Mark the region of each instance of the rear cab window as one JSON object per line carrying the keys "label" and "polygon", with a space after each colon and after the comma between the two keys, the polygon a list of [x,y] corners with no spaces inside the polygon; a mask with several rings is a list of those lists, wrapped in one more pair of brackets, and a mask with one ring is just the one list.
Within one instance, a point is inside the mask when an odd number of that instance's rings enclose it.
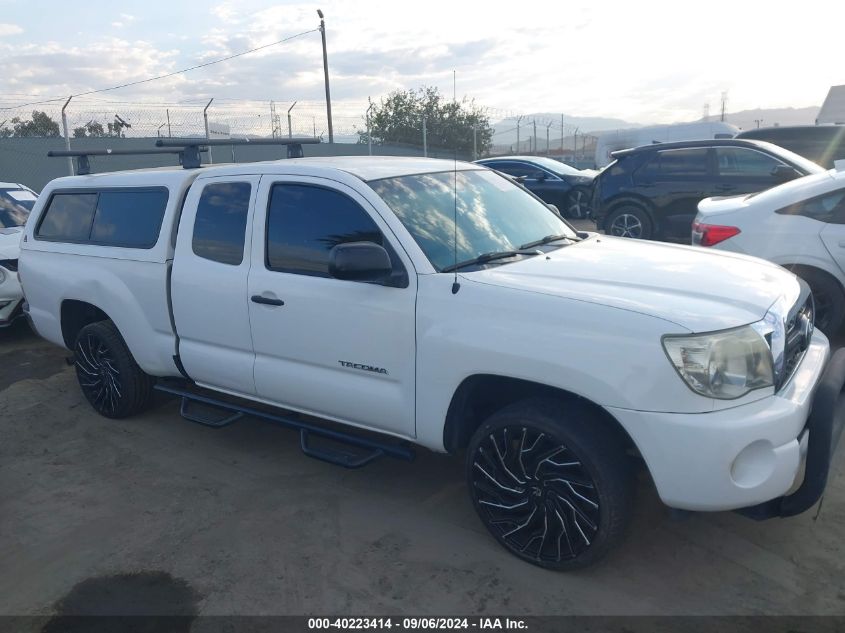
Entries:
{"label": "rear cab window", "polygon": [[39,240],[131,248],[150,249],[157,243],[169,196],[168,189],[161,187],[148,188],[105,188],[98,190],[59,191],[52,194],[35,231],[35,239]]}

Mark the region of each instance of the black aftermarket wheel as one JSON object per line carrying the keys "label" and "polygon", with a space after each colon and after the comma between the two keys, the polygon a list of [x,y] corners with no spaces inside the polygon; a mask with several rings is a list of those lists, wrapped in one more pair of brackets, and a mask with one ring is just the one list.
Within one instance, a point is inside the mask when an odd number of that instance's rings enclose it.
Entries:
{"label": "black aftermarket wheel", "polygon": [[588,409],[577,406],[571,409],[554,401],[532,400],[515,404],[491,416],[473,436],[468,451],[467,464],[470,493],[477,512],[490,532],[509,551],[532,564],[555,569],[568,569],[587,566],[600,558],[621,537],[630,518],[633,492],[633,477],[629,460],[620,441],[601,424],[597,424]]}
{"label": "black aftermarket wheel", "polygon": [[80,330],[74,348],[74,360],[79,385],[86,398],[98,413],[111,418],[123,418],[138,412],[147,406],[152,396],[152,379],[141,370],[136,363],[114,324],[110,320],[89,324]]}

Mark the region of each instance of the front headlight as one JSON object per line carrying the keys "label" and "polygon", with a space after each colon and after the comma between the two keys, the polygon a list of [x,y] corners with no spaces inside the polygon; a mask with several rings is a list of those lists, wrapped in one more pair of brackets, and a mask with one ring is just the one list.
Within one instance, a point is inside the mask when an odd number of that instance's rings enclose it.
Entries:
{"label": "front headlight", "polygon": [[667,355],[686,384],[695,392],[705,396],[720,399],[736,399],[755,389],[774,385],[771,353],[765,338],[750,325],[730,330],[690,336],[664,336],[662,342]]}

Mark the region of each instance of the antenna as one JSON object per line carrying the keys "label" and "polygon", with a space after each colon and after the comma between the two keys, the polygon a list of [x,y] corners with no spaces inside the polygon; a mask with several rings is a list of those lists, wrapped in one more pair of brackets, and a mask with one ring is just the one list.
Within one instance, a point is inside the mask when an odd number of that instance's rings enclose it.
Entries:
{"label": "antenna", "polygon": [[[453,182],[454,206],[454,221],[453,219],[454,235],[453,245],[454,253],[454,264],[457,265],[457,241],[458,237],[457,220],[457,137],[455,138]],[[457,119],[456,84],[456,71],[453,69],[453,106],[455,110],[455,114]],[[455,294],[461,289],[458,280],[457,266],[454,271],[454,280],[452,286],[452,294]]]}

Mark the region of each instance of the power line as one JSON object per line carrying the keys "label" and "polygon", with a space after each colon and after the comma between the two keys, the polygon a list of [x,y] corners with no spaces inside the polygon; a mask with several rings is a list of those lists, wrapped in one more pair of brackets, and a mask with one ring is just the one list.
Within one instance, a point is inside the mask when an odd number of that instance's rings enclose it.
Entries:
{"label": "power line", "polygon": [[[293,35],[278,41],[274,42],[228,56],[169,73],[119,85],[85,92],[71,95],[73,97],[78,97],[115,90],[158,80],[216,64],[233,59],[290,41],[301,36],[319,31],[319,27]],[[57,99],[52,99],[21,104],[16,106],[4,107],[0,109],[5,110],[13,109],[53,102],[61,100],[64,97]]]}

